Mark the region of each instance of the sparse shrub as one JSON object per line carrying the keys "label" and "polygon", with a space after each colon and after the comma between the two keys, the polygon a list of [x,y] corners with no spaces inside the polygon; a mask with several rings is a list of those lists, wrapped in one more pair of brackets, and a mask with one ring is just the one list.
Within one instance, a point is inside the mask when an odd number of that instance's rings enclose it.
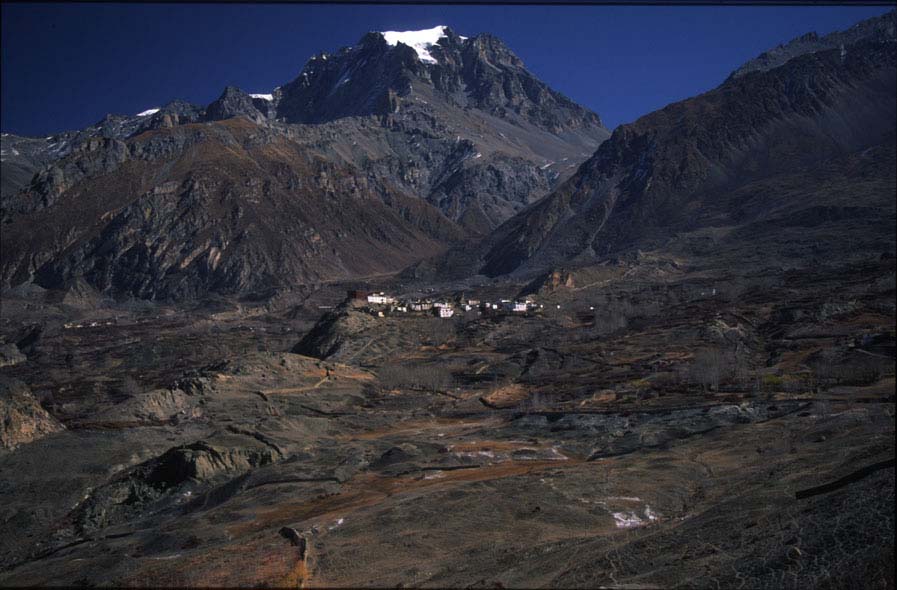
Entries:
{"label": "sparse shrub", "polygon": [[718,389],[721,381],[731,373],[729,364],[724,353],[721,350],[714,348],[704,349],[695,354],[694,360],[689,369],[689,378],[690,382],[700,384],[704,390],[710,389],[711,390]]}
{"label": "sparse shrub", "polygon": [[873,384],[880,378],[881,374],[879,367],[872,364],[855,364],[839,367],[839,380],[841,384],[861,386]]}
{"label": "sparse shrub", "polygon": [[791,392],[800,392],[812,388],[810,381],[812,380],[801,374],[787,374],[782,377],[780,388],[782,391]]}
{"label": "sparse shrub", "polygon": [[440,346],[449,342],[455,337],[455,331],[456,323],[453,319],[448,319],[432,317],[426,319],[421,322],[421,343],[427,345],[436,346]]}
{"label": "sparse shrub", "polygon": [[663,307],[659,301],[653,299],[641,303],[635,310],[636,316],[647,317],[653,317],[659,315],[663,308]]}
{"label": "sparse shrub", "polygon": [[768,392],[777,390],[781,389],[784,382],[783,378],[780,376],[772,374],[765,374],[761,379],[762,389]]}
{"label": "sparse shrub", "polygon": [[672,389],[676,388],[680,385],[681,381],[679,374],[674,371],[666,371],[653,374],[647,378],[653,388],[661,390],[668,389]]}
{"label": "sparse shrub", "polygon": [[868,286],[868,291],[874,293],[889,293],[894,291],[897,286],[897,282],[894,274],[888,274],[890,275],[883,276],[877,279]]}
{"label": "sparse shrub", "polygon": [[400,365],[389,365],[378,370],[378,376],[381,386],[388,389],[398,389],[402,388],[419,389],[434,391],[444,391],[452,388],[455,382],[454,375],[447,368],[419,365],[410,366]]}
{"label": "sparse shrub", "polygon": [[142,392],[142,388],[138,382],[131,376],[125,376],[121,381],[117,389],[118,393],[122,396],[127,397],[132,397]]}
{"label": "sparse shrub", "polygon": [[528,398],[521,403],[519,407],[525,412],[537,412],[545,409],[546,404],[544,397],[540,392],[536,391],[531,394]]}
{"label": "sparse shrub", "polygon": [[628,325],[628,321],[626,316],[622,314],[616,314],[603,311],[595,314],[592,331],[595,336],[606,336],[622,330],[626,329]]}
{"label": "sparse shrub", "polygon": [[824,356],[813,365],[813,372],[817,381],[821,386],[826,387],[837,385],[864,386],[877,382],[882,375],[882,367],[876,359],[853,359],[849,361],[845,359],[828,358]]}
{"label": "sparse shrub", "polygon": [[646,378],[642,378],[631,381],[629,384],[632,388],[637,389],[645,389],[651,386],[650,381]]}
{"label": "sparse shrub", "polygon": [[822,321],[849,314],[859,308],[860,304],[854,300],[842,302],[829,301],[823,304],[819,312],[819,317]]}
{"label": "sparse shrub", "polygon": [[743,283],[736,281],[730,281],[722,283],[715,287],[716,291],[716,298],[722,301],[731,302],[737,302],[745,291],[745,286]]}

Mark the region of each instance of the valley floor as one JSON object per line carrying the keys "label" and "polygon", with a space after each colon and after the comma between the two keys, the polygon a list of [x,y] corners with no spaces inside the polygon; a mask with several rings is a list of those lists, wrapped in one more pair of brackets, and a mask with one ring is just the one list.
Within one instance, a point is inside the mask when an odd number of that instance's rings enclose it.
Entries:
{"label": "valley floor", "polygon": [[[338,284],[295,307],[209,310],[114,305],[90,311],[15,297],[4,298],[2,335],[25,355],[0,369],[7,422],[0,457],[0,585],[391,587],[825,588],[894,587],[894,263],[886,261],[862,267],[781,272],[733,281],[726,274],[598,268],[574,270],[570,281],[537,287],[533,295],[550,311],[526,316],[372,317],[351,306],[338,308],[325,336],[332,350],[325,360],[288,352],[346,291]],[[523,285],[471,286],[464,293],[518,292]]]}

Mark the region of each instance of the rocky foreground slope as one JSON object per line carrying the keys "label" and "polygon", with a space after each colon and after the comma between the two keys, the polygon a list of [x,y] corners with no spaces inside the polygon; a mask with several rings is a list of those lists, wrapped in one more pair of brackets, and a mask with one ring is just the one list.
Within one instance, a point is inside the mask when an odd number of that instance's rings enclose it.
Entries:
{"label": "rocky foreground slope", "polygon": [[[17,585],[394,587],[398,585],[452,587],[733,587],[770,588],[843,587],[858,579],[880,588],[893,585],[894,474],[894,306],[893,260],[872,265],[768,272],[740,280],[736,269],[690,272],[679,268],[651,278],[650,260],[599,271],[572,271],[561,281],[550,280],[534,294],[547,311],[530,315],[460,313],[451,320],[402,314],[381,317],[347,306],[324,315],[312,329],[313,305],[296,320],[292,309],[216,314],[149,303],[142,310],[114,307],[88,311],[64,324],[58,317],[72,309],[31,299],[5,301],[0,331],[19,343],[19,323],[46,322],[24,362],[1,368],[1,374],[27,382],[34,396],[64,427],[0,454],[0,585]],[[503,282],[506,292],[531,286]],[[488,297],[491,284],[469,296]],[[346,293],[333,287],[333,301]]]}

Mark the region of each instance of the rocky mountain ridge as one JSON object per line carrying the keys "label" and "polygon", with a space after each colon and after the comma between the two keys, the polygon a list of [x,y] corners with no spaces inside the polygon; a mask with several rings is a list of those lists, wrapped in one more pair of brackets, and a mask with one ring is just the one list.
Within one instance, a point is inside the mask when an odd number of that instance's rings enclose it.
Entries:
{"label": "rocky mountain ridge", "polygon": [[807,33],[765,52],[741,66],[730,75],[730,79],[737,78],[752,72],[766,71],[785,64],[790,60],[801,55],[833,49],[841,50],[852,44],[864,39],[880,42],[893,41],[897,32],[894,12],[865,20],[843,31],[837,31],[821,37],[815,32]]}
{"label": "rocky mountain ridge", "polygon": [[[338,53],[314,55],[296,79],[272,91],[271,95],[251,95],[235,87],[226,87],[220,97],[205,107],[178,100],[134,116],[110,115],[85,130],[52,136],[28,172],[69,155],[96,138],[124,140],[150,130],[243,116],[295,139],[314,143],[324,157],[334,157],[399,182],[437,206],[466,229],[482,235],[525,205],[535,201],[573,171],[609,135],[599,117],[546,86],[526,70],[523,64],[499,39],[487,34],[471,38],[460,37],[447,27],[437,27],[444,33],[433,47],[434,63],[421,62],[414,49],[400,42],[389,46],[383,33],[366,33],[356,46],[342,48]],[[466,173],[447,184],[437,182],[469,167],[477,168],[477,178],[491,175],[514,184],[518,174],[528,178],[523,196],[507,199],[494,188],[488,191],[476,190],[482,183],[465,183]],[[19,187],[25,187],[26,170],[4,189],[5,210]],[[377,130],[359,133],[358,126],[373,116]],[[452,198],[452,190],[458,183],[465,184],[466,199]],[[14,142],[16,136],[3,136],[6,143]]]}
{"label": "rocky mountain ridge", "polygon": [[[215,258],[220,250],[226,260],[235,238],[219,230],[202,257],[189,254],[162,264],[157,255],[139,255],[145,275],[128,277],[124,267],[112,272],[109,260],[136,262],[125,252],[143,231],[141,248],[169,241],[155,232],[178,225],[181,237],[207,234],[202,220],[218,214],[171,218],[191,201],[196,180],[192,162],[217,161],[222,166],[205,177],[211,185],[224,186],[236,209],[257,208],[278,219],[259,218],[255,223],[309,236],[324,236],[322,222],[344,243],[359,246],[374,235],[403,248],[371,261],[373,272],[393,271],[461,240],[484,235],[508,217],[551,190],[609,134],[598,117],[540,83],[500,41],[486,34],[468,39],[440,27],[441,34],[431,46],[432,61],[421,61],[415,49],[399,41],[390,45],[382,33],[367,33],[356,46],[314,57],[296,80],[266,95],[251,95],[230,86],[206,108],[179,101],[129,117],[111,115],[86,130],[46,138],[46,150],[39,141],[19,178],[36,169],[27,186],[4,188],[1,219],[5,226],[1,281],[9,287],[32,280],[47,288],[59,288],[82,276],[98,290],[153,298],[188,296],[210,290],[231,294],[292,284],[296,280],[326,280],[367,274],[357,262],[366,260],[379,246],[338,262],[340,246],[325,256],[320,248],[262,240],[245,250],[226,280],[208,279],[218,271],[196,267],[195,261]],[[316,214],[284,218],[304,189],[328,198],[334,188],[331,174],[350,177],[354,188],[341,198],[360,198],[369,209],[335,217],[350,225],[337,228]],[[121,216],[148,198],[160,201],[139,228]],[[261,273],[260,259],[282,260],[284,250],[295,251],[293,271]],[[256,186],[278,186],[284,200],[279,208],[268,192],[256,195]],[[329,163],[331,173],[306,178],[296,170],[318,169],[317,161]],[[52,223],[54,236],[31,236],[33,223]],[[171,265],[188,271],[176,288],[166,279]],[[260,177],[246,169],[246,155],[265,160]],[[268,168],[272,155],[291,172]],[[229,168],[247,174],[238,181],[225,172]],[[4,143],[23,140],[4,135]]]}
{"label": "rocky mountain ridge", "polygon": [[[210,291],[225,294],[265,293],[273,288],[383,272],[412,262],[417,256],[433,255],[463,234],[429,204],[347,167],[318,158],[280,136],[258,134],[259,128],[242,117],[206,125],[194,124],[148,132],[126,142],[111,140],[119,156],[109,172],[56,188],[49,180],[48,206],[16,213],[2,234],[4,278],[15,284],[31,280],[46,288],[62,288],[82,277],[100,292],[126,293],[143,298],[193,298]],[[98,167],[110,163],[99,157]],[[35,226],[48,230],[32,232]]]}
{"label": "rocky mountain ridge", "polygon": [[[573,176],[551,195],[505,223],[486,240],[483,272],[488,275],[531,271],[559,264],[594,262],[629,250],[661,247],[674,236],[704,227],[736,227],[778,209],[819,205],[826,186],[819,181],[835,160],[878,146],[893,146],[896,137],[895,86],[897,79],[894,37],[880,36],[881,26],[859,27],[874,33],[842,48],[803,53],[780,66],[734,76],[710,92],[668,106],[619,128]],[[775,194],[758,193],[750,208],[730,199],[740,187],[803,169],[805,190],[795,203],[776,202]],[[841,195],[841,204],[881,206],[893,196],[879,191],[872,194]],[[884,165],[875,174],[884,181],[894,176]],[[893,23],[894,13],[885,16]]]}

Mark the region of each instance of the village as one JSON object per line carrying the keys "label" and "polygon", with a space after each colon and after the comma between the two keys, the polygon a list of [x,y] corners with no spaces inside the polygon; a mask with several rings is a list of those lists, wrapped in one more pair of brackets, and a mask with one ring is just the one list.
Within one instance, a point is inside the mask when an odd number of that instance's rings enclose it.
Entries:
{"label": "village", "polygon": [[[524,300],[510,299],[501,299],[497,301],[487,301],[476,299],[469,299],[459,296],[453,299],[441,298],[435,300],[428,298],[403,298],[380,292],[370,292],[362,290],[350,290],[348,294],[348,300],[366,312],[376,317],[405,314],[429,314],[440,318],[449,319],[458,314],[496,315],[503,314],[518,314],[522,315],[540,313],[544,311],[544,304],[540,304],[529,298]],[[560,310],[560,305],[555,306]]]}

